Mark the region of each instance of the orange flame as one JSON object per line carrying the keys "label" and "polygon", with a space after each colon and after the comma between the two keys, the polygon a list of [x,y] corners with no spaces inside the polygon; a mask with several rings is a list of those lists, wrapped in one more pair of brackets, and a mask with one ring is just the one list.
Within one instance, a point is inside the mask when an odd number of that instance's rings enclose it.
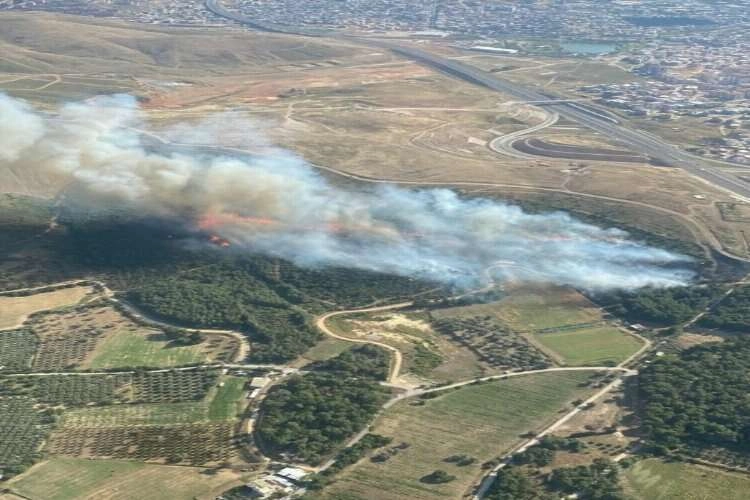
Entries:
{"label": "orange flame", "polygon": [[212,232],[219,232],[223,226],[249,226],[259,228],[265,227],[272,228],[278,226],[290,226],[294,229],[320,231],[339,234],[355,233],[368,233],[390,238],[397,238],[401,236],[410,236],[417,239],[424,235],[417,233],[404,234],[387,225],[375,226],[364,224],[354,224],[335,221],[314,225],[292,225],[273,218],[249,216],[226,212],[210,212],[199,217],[196,222],[197,226],[202,230]]}

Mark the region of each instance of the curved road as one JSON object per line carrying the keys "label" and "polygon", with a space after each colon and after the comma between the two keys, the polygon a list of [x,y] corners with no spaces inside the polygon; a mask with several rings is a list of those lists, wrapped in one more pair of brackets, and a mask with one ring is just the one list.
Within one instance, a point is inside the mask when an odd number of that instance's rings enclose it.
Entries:
{"label": "curved road", "polygon": [[[693,175],[734,194],[746,199],[750,199],[750,186],[741,180],[716,168],[716,163],[697,157],[678,148],[651,134],[627,127],[585,108],[569,102],[557,102],[545,106],[556,112],[562,117],[580,124],[615,140],[625,144],[634,150],[667,165],[681,168]],[[471,83],[513,96],[526,101],[546,102],[557,98],[506,80],[499,78],[497,74],[488,73],[476,67],[417,48],[387,41],[357,38],[364,44],[369,44],[390,50],[405,57]]]}
{"label": "curved road", "polygon": [[538,137],[529,137],[522,140],[513,141],[512,148],[534,157],[576,160],[583,161],[598,161],[620,163],[649,163],[650,159],[644,156],[620,150],[584,146],[580,146],[550,142]]}
{"label": "curved road", "polygon": [[507,94],[524,101],[551,103],[546,106],[561,116],[627,145],[632,149],[664,164],[681,168],[689,173],[742,198],[750,200],[750,186],[738,178],[716,168],[719,162],[701,159],[649,133],[627,127],[591,109],[563,100],[558,96],[545,93],[502,79],[498,76],[471,65],[411,46],[379,39],[340,35],[329,31],[305,29],[267,24],[228,10],[220,4],[220,0],[205,0],[206,8],[217,15],[259,30],[299,35],[316,36],[326,35],[330,37],[389,50],[397,54],[465,81]]}
{"label": "curved road", "polygon": [[548,114],[548,117],[541,123],[531,127],[497,137],[489,142],[488,146],[493,152],[504,155],[510,156],[516,158],[530,160],[538,160],[539,157],[529,154],[524,153],[512,147],[513,142],[523,136],[537,132],[555,124],[559,119],[559,114],[554,112]]}
{"label": "curved road", "polygon": [[326,321],[335,316],[358,313],[383,311],[401,309],[411,306],[414,303],[410,301],[390,305],[370,307],[330,312],[318,317],[315,323],[317,328],[325,334],[336,339],[349,342],[375,345],[393,352],[393,358],[387,379],[388,384],[395,385],[403,363],[403,356],[400,350],[390,345],[381,342],[362,339],[358,339],[341,336],[335,333],[326,325]]}

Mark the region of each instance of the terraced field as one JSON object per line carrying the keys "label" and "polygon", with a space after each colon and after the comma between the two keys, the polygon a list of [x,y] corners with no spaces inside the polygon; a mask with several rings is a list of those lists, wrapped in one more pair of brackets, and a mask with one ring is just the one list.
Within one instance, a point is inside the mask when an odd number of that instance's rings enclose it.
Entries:
{"label": "terraced field", "polygon": [[239,460],[239,441],[235,431],[240,413],[244,406],[243,396],[245,379],[234,377],[224,377],[208,391],[204,399],[195,399],[189,388],[199,389],[194,382],[201,381],[183,377],[186,373],[199,376],[199,372],[174,372],[180,375],[177,379],[158,374],[148,374],[145,379],[136,377],[130,385],[134,398],[155,400],[150,394],[173,386],[177,393],[165,395],[164,402],[141,404],[124,404],[66,410],[59,425],[51,435],[47,452],[52,456],[119,458],[200,465]]}

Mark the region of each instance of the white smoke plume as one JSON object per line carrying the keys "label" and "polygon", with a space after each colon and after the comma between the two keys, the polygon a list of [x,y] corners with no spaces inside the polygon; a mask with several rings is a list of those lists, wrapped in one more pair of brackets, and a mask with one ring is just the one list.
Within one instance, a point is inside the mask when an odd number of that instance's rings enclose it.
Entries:
{"label": "white smoke plume", "polygon": [[[409,190],[391,186],[378,186],[361,190],[339,188],[326,181],[313,167],[291,153],[277,150],[256,158],[181,154],[150,151],[142,145],[139,131],[144,127],[136,101],[130,96],[105,97],[62,106],[55,116],[43,116],[20,101],[0,94],[0,163],[15,170],[28,169],[57,176],[63,174],[78,201],[103,210],[113,204],[130,206],[141,215],[184,218],[238,247],[291,260],[299,265],[316,266],[336,265],[431,279],[446,283],[472,285],[492,276],[576,286],[590,290],[680,285],[692,278],[686,257],[629,240],[626,233],[617,229],[604,229],[579,221],[563,213],[530,214],[513,205],[485,199],[466,199],[447,189]],[[190,129],[191,142],[216,131],[215,122],[204,131],[199,125]],[[258,130],[248,130],[249,142],[258,143]]]}

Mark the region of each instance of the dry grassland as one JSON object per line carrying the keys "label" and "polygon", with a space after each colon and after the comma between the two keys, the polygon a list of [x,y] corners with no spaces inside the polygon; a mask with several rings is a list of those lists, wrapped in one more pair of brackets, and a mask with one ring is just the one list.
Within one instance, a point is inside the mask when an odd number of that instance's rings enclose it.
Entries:
{"label": "dry grassland", "polygon": [[0,296],[0,329],[9,329],[18,327],[26,320],[28,316],[36,312],[68,306],[76,304],[81,301],[84,297],[92,292],[92,287],[72,287],[20,297]]}
{"label": "dry grassland", "polygon": [[527,286],[509,290],[506,297],[496,302],[444,309],[434,312],[437,317],[462,316],[476,316],[489,315],[510,326],[513,330],[522,332],[602,321],[601,311],[583,295],[571,288],[551,286]]}
{"label": "dry grassland", "polygon": [[205,474],[205,469],[190,467],[184,467],[144,464],[136,462],[109,460],[91,460],[67,458],[57,458],[36,465],[24,474],[12,480],[8,486],[26,498],[34,500],[105,499],[160,500],[167,498],[176,500],[213,499],[224,490],[240,484],[242,475],[236,471],[225,469],[213,474]]}

